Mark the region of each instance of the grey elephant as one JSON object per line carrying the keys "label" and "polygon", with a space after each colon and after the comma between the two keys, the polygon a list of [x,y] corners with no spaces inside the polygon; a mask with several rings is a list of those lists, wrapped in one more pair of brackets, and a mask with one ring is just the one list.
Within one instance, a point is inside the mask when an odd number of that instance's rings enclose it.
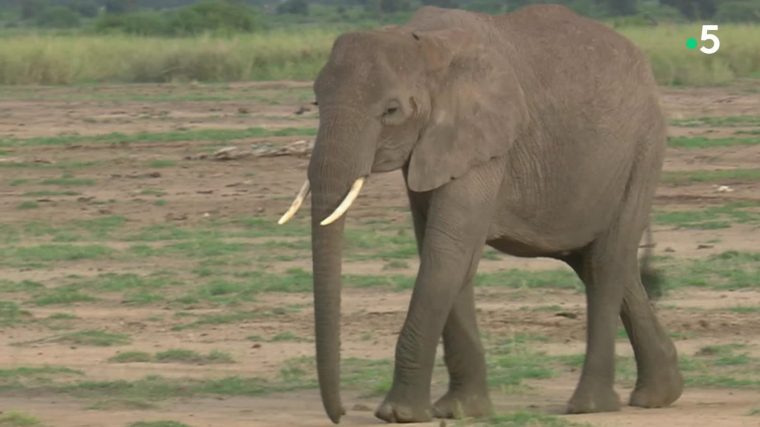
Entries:
{"label": "grey elephant", "polygon": [[[540,5],[497,16],[428,7],[420,9],[408,24],[397,28],[344,34],[335,41],[329,59],[313,84],[320,113],[319,129],[308,171],[308,180],[280,222],[288,221],[311,191],[312,237],[317,363],[322,400],[329,418],[337,423],[344,412],[339,394],[341,269],[344,216],[370,173],[403,170],[421,261],[405,322],[397,343],[392,387],[374,415],[389,422],[416,422],[438,417],[483,416],[491,411],[484,354],[475,317],[473,281],[485,243],[507,254],[526,257],[550,257],[564,261],[576,271],[586,288],[588,317],[586,356],[579,383],[567,406],[570,413],[617,411],[620,405],[614,386],[614,346],[617,318],[621,316],[635,353],[638,376],[629,404],[642,407],[662,407],[675,401],[683,391],[675,347],[656,319],[641,282],[637,250],[649,213],[663,160],[666,129],[650,67],[643,54],[627,40],[606,27],[559,6]],[[448,392],[431,406],[430,387],[437,343],[442,336],[449,379]]]}

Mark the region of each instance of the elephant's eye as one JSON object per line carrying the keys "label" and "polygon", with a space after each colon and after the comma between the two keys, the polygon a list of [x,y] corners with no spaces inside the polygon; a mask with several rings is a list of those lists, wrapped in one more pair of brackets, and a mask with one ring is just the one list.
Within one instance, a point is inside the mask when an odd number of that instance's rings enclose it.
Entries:
{"label": "elephant's eye", "polygon": [[382,122],[387,125],[391,125],[400,124],[403,120],[403,116],[401,115],[402,109],[400,104],[397,100],[393,100],[388,103],[383,111],[381,119]]}

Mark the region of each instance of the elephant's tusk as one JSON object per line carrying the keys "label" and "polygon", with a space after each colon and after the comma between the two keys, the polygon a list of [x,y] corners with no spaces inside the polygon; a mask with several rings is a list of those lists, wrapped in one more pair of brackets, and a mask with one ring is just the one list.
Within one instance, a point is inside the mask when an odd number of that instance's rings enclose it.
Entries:
{"label": "elephant's tusk", "polygon": [[320,225],[324,226],[332,223],[339,218],[347,211],[358,196],[361,189],[365,181],[365,177],[361,177],[356,180],[353,184],[349,192],[334,212],[321,222]]}
{"label": "elephant's tusk", "polygon": [[294,200],[289,208],[278,221],[278,224],[281,225],[287,222],[296,214],[303,202],[305,198],[308,194],[310,189],[310,183],[308,178],[302,186]]}

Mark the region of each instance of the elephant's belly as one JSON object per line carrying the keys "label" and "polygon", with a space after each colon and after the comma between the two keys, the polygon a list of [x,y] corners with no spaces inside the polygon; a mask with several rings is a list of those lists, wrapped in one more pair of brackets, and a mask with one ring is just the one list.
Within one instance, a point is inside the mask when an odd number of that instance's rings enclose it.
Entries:
{"label": "elephant's belly", "polygon": [[527,243],[507,238],[498,238],[498,239],[486,241],[488,245],[499,251],[513,256],[522,257],[559,257],[566,255],[583,246],[571,247],[564,248],[553,245],[540,245],[533,243]]}
{"label": "elephant's belly", "polygon": [[553,228],[550,226],[536,227],[524,222],[516,221],[507,221],[506,224],[494,225],[487,241],[488,245],[499,251],[510,255],[522,257],[562,257],[572,252],[585,247],[596,239],[603,230],[598,224],[583,224],[586,226],[565,227],[558,224]]}

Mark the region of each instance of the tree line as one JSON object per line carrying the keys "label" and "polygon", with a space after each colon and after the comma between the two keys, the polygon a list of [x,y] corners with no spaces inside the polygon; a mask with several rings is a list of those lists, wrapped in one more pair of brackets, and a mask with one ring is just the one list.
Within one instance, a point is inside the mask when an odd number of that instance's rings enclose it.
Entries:
{"label": "tree line", "polygon": [[612,18],[624,18],[623,22],[649,24],[661,21],[710,21],[715,23],[738,22],[760,22],[760,1],[756,0],[319,0],[315,1],[305,0],[0,0],[0,27],[84,28],[97,32],[109,32],[116,31],[149,35],[188,35],[206,32],[254,32],[270,25],[354,23],[359,22],[402,22],[414,10],[423,5],[464,9],[494,14],[507,12],[529,4],[542,3],[554,3],[563,4],[584,15],[599,19]]}

